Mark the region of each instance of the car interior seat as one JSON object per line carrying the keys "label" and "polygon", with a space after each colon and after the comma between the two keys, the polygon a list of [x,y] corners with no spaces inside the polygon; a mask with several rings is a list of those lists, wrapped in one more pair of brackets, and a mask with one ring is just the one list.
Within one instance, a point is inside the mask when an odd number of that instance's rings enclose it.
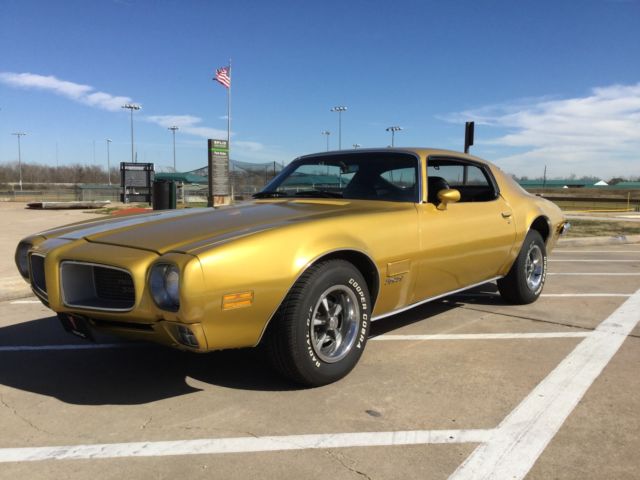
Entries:
{"label": "car interior seat", "polygon": [[450,189],[448,182],[444,178],[436,176],[429,176],[427,184],[428,192],[428,202],[433,204],[438,205],[440,202],[437,195],[439,191],[446,189]]}

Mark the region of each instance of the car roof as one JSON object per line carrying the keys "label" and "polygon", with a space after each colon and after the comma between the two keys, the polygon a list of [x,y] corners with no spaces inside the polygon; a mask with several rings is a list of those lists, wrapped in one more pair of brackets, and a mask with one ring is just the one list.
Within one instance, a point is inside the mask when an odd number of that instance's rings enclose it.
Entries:
{"label": "car roof", "polygon": [[472,155],[457,151],[426,147],[388,147],[386,148],[363,148],[322,152],[315,153],[301,156],[296,159],[300,159],[325,156],[347,155],[352,154],[375,153],[388,153],[393,152],[415,154],[424,158],[432,156],[454,157],[468,160],[492,166],[491,162]]}

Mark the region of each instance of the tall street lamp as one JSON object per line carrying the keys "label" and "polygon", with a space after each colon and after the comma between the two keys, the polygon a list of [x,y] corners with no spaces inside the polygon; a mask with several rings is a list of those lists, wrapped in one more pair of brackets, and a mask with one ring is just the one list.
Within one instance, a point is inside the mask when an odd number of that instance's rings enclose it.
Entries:
{"label": "tall street lamp", "polygon": [[177,130],[179,130],[179,127],[175,126],[168,127],[168,129],[172,131],[173,135],[173,163],[174,173],[176,170],[176,154],[175,135]]}
{"label": "tall street lamp", "polygon": [[27,134],[24,132],[14,132],[16,133],[12,133],[12,134],[17,136],[18,144],[18,149],[19,171],[19,186],[21,191],[23,190],[22,183],[21,161],[21,142],[20,140],[21,136],[25,136]]}
{"label": "tall street lamp", "polygon": [[342,112],[346,111],[348,107],[344,106],[336,106],[330,109],[330,111],[334,112],[338,112],[339,120],[339,150],[341,150],[341,116]]}
{"label": "tall street lamp", "polygon": [[108,174],[108,181],[109,185],[111,185],[110,172],[110,144],[112,141],[112,140],[108,138],[106,139],[107,153],[107,160],[108,168],[107,172]]}
{"label": "tall street lamp", "polygon": [[131,159],[132,163],[135,162],[134,151],[134,140],[133,117],[133,111],[135,110],[139,110],[142,108],[141,105],[137,104],[129,104],[129,103],[124,105],[120,108],[129,109],[131,114],[131,119],[130,123],[131,127]]}
{"label": "tall street lamp", "polygon": [[326,131],[322,131],[321,134],[326,136],[326,151],[329,151],[329,137],[331,133],[330,131],[324,130]]}
{"label": "tall street lamp", "polygon": [[402,128],[398,126],[391,126],[387,128],[386,129],[387,132],[391,132],[392,138],[391,146],[394,147],[395,143],[394,144],[395,132],[403,130],[402,129]]}

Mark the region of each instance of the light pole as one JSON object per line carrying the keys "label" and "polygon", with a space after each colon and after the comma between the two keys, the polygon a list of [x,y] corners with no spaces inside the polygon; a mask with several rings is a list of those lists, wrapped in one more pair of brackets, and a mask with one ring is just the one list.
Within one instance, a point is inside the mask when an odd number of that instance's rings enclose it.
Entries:
{"label": "light pole", "polygon": [[391,147],[394,147],[395,144],[394,143],[395,132],[403,130],[402,129],[402,128],[398,126],[391,126],[387,128],[386,127],[386,131],[391,132],[392,138]]}
{"label": "light pole", "polygon": [[108,171],[107,169],[108,177],[108,181],[109,185],[111,185],[110,174],[110,144],[112,141],[111,139],[107,138],[106,141],[107,151],[107,155]]}
{"label": "light pole", "polygon": [[329,151],[329,137],[331,133],[330,131],[324,130],[326,131],[322,131],[321,134],[326,136],[326,151]]}
{"label": "light pole", "polygon": [[25,136],[27,134],[24,132],[14,132],[16,133],[12,133],[12,134],[17,136],[18,142],[18,149],[19,171],[19,186],[21,191],[23,190],[22,183],[21,161],[21,142],[20,140],[21,136]]}
{"label": "light pole", "polygon": [[173,163],[174,173],[176,170],[176,154],[175,135],[176,131],[180,129],[175,125],[167,128],[172,131],[173,135]]}
{"label": "light pole", "polygon": [[357,143],[352,145],[354,149],[360,148],[361,146],[361,145]]}
{"label": "light pole", "polygon": [[120,108],[129,109],[131,114],[131,119],[130,123],[131,127],[131,159],[132,163],[135,162],[134,153],[134,140],[133,117],[133,111],[135,110],[139,110],[142,108],[141,105],[137,104],[129,104],[129,103],[124,105]]}
{"label": "light pole", "polygon": [[338,112],[339,120],[339,150],[341,150],[341,116],[342,112],[346,111],[348,107],[344,106],[336,106],[330,109],[330,111],[334,112]]}

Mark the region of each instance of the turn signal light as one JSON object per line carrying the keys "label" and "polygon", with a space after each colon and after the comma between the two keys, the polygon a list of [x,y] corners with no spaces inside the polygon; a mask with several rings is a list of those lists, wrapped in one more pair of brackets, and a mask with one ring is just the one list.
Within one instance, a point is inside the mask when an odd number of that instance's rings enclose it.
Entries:
{"label": "turn signal light", "polygon": [[222,310],[228,310],[251,306],[253,302],[254,295],[253,291],[249,291],[245,292],[242,292],[224,295],[222,302]]}

